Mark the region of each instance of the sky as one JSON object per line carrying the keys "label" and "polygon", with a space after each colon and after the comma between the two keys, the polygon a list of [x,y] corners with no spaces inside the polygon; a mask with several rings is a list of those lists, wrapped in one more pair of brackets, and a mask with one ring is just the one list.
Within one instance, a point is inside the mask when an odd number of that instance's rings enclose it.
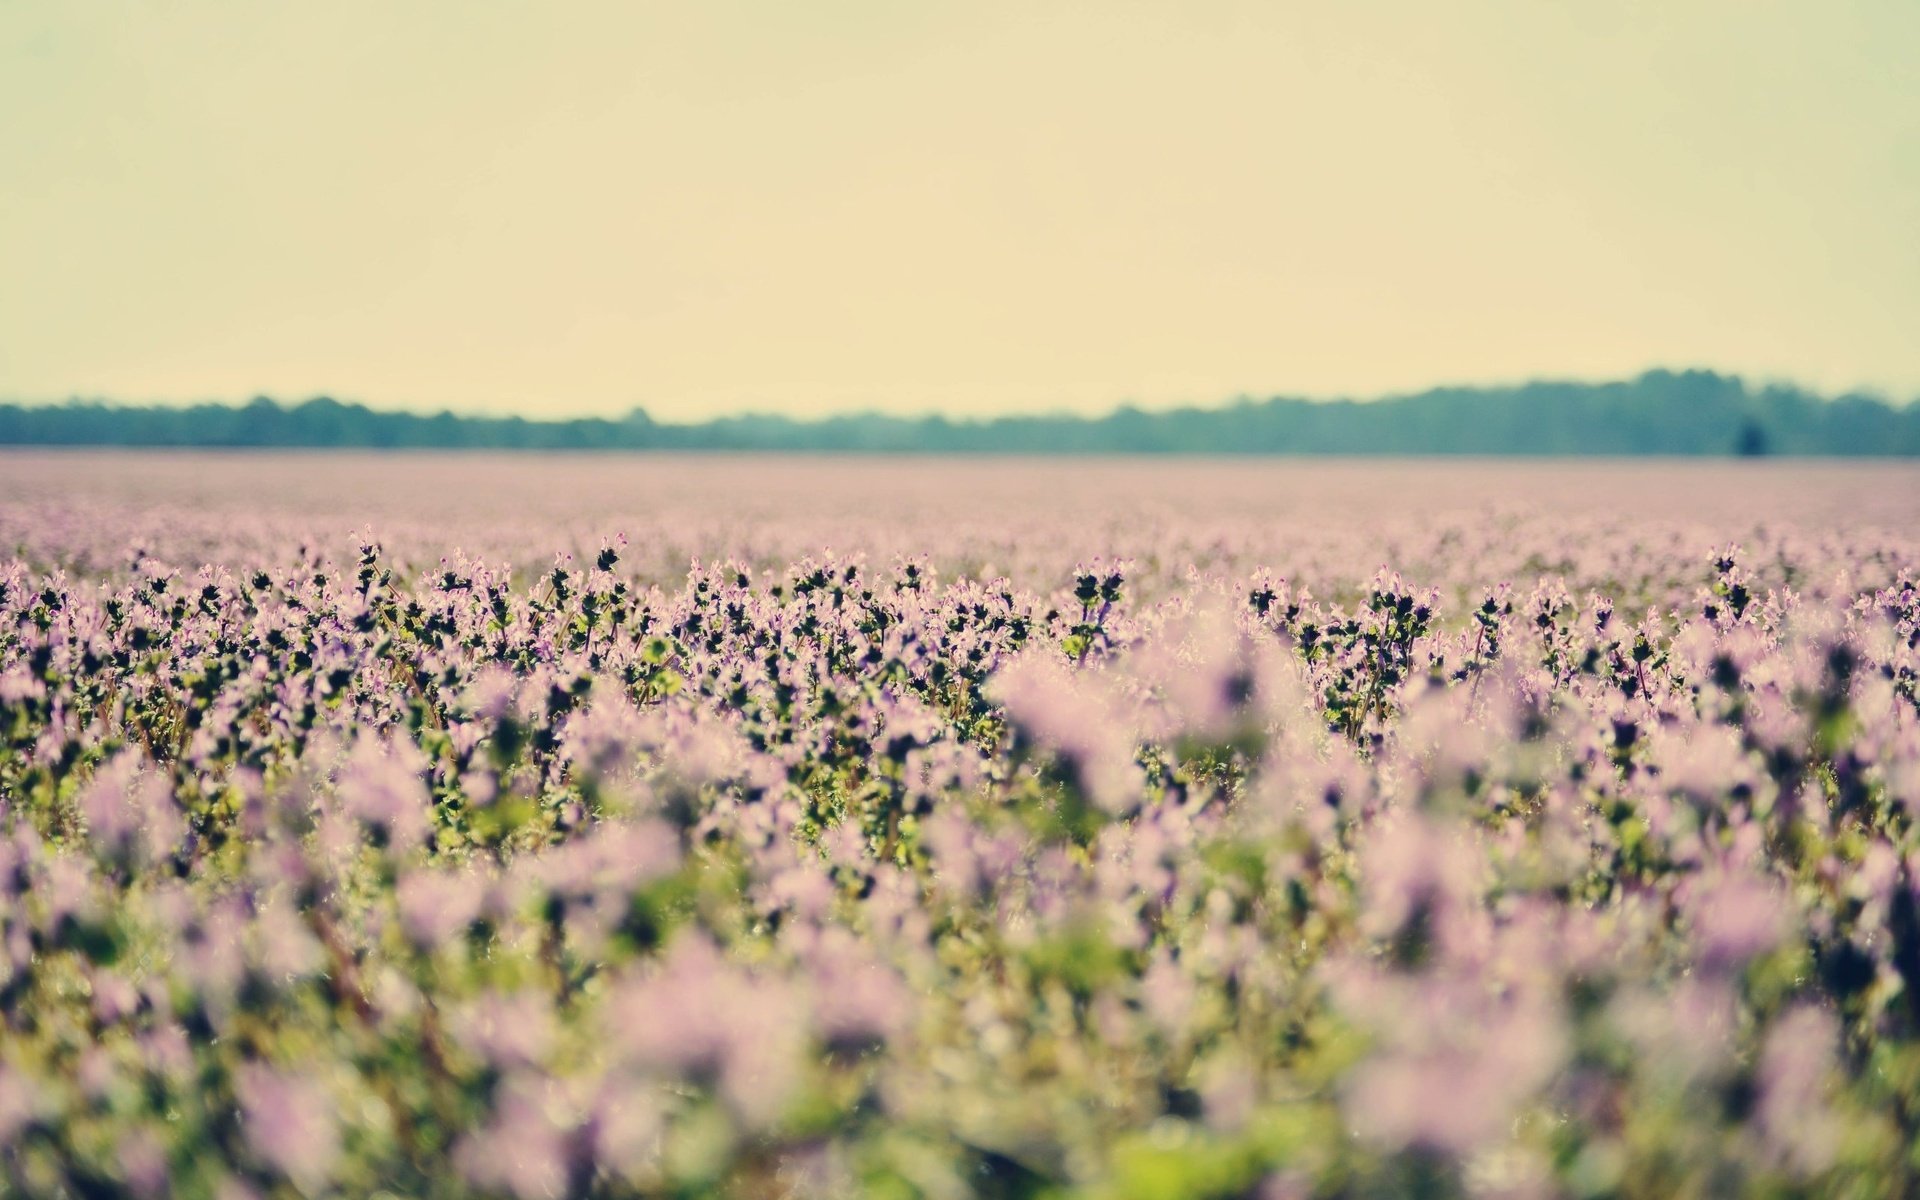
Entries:
{"label": "sky", "polygon": [[1444,384],[1626,376],[1652,366],[1700,366],[1819,387],[1920,395],[1920,6],[1915,0],[1267,0],[1263,2],[719,0],[667,4],[0,0],[0,398],[171,401],[327,394],[380,407],[561,416],[645,409],[670,420],[734,413],[1107,411],[1279,394],[1371,396]]}

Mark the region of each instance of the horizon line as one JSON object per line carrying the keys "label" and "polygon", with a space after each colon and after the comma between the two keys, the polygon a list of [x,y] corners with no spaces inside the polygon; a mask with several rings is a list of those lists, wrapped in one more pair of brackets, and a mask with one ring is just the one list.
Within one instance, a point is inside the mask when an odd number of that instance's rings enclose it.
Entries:
{"label": "horizon line", "polygon": [[1500,382],[1441,382],[1410,390],[1385,391],[1368,395],[1243,390],[1211,401],[1180,400],[1159,402],[1125,398],[1100,408],[1060,407],[958,414],[948,410],[897,410],[847,407],[804,415],[748,406],[698,417],[658,417],[642,402],[620,410],[532,415],[521,409],[486,410],[384,405],[323,390],[295,399],[263,391],[244,398],[128,398],[72,393],[58,400],[0,396],[0,405],[35,411],[90,406],[119,410],[189,410],[195,408],[242,409],[265,400],[287,411],[321,400],[384,415],[471,420],[511,420],[548,425],[587,421],[620,422],[641,414],[655,425],[687,427],[736,420],[773,420],[805,425],[856,419],[884,419],[911,422],[943,421],[956,425],[983,425],[1006,420],[1041,419],[1103,420],[1129,411],[1160,414],[1219,411],[1240,405],[1288,401],[1322,404],[1373,404],[1407,400],[1444,392],[1502,392],[1542,386],[1599,387],[1637,382],[1654,376],[1705,376],[1736,382],[1750,391],[1790,390],[1828,402],[1865,398],[1900,410],[1920,403],[1920,391],[1903,396],[1888,390],[1866,385],[1833,391],[1813,387],[1786,376],[1756,375],[1707,367],[1652,366],[1631,374],[1606,376],[1540,375]]}

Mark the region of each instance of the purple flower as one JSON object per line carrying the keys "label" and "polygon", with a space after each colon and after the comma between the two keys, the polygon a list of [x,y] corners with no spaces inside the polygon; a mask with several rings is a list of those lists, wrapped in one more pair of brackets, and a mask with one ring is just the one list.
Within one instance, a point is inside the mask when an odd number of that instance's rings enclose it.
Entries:
{"label": "purple flower", "polygon": [[466,930],[479,917],[486,895],[486,882],[474,872],[431,868],[418,868],[404,873],[396,883],[395,896],[402,928],[415,945],[424,950],[437,949]]}
{"label": "purple flower", "polygon": [[1793,928],[1791,913],[1777,886],[1751,874],[1725,874],[1689,891],[1686,903],[1703,963],[1735,968],[1777,947]]}
{"label": "purple flower", "polygon": [[329,1095],[313,1081],[256,1064],[243,1067],[235,1078],[235,1092],[240,1104],[241,1126],[252,1152],[266,1165],[281,1174],[302,1191],[314,1195],[324,1190],[341,1151],[340,1132]]}
{"label": "purple flower", "polygon": [[533,1066],[543,1062],[551,1052],[557,1035],[552,1003],[539,991],[525,990],[504,994],[486,994],[452,1011],[447,1024],[456,1042],[483,1062],[500,1069]]}
{"label": "purple flower", "polygon": [[428,795],[421,778],[420,754],[408,742],[384,743],[362,738],[354,747],[341,774],[338,795],[345,811],[356,818],[397,851],[404,852],[420,845],[430,830]]}
{"label": "purple flower", "polygon": [[1804,1177],[1818,1174],[1833,1163],[1846,1130],[1846,1121],[1829,1103],[1839,1031],[1835,1017],[1823,1009],[1803,1005],[1786,1012],[1768,1031],[1758,1067],[1757,1125],[1772,1154],[1791,1171]]}
{"label": "purple flower", "polygon": [[549,1200],[569,1194],[576,1150],[574,1133],[582,1117],[560,1088],[540,1077],[515,1074],[501,1085],[491,1125],[462,1138],[454,1148],[453,1159],[464,1178],[476,1187],[507,1192],[523,1200]]}

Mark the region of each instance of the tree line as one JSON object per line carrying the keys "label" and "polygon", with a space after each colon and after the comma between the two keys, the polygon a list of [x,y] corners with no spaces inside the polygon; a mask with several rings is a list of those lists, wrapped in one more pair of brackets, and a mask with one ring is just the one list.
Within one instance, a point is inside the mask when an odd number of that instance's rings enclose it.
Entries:
{"label": "tree line", "polygon": [[1895,405],[1863,393],[1828,397],[1789,385],[1751,386],[1739,377],[1710,371],[1654,371],[1616,382],[1534,382],[1516,386],[1444,388],[1374,400],[1242,399],[1224,406],[1151,411],[1127,405],[1103,416],[1044,415],[967,419],[859,414],[807,420],[768,415],[733,416],[692,423],[658,422],[638,408],[621,418],[546,419],[383,411],[322,396],[289,406],[263,396],[243,405],[137,406],[78,400],[52,405],[0,404],[0,445],[64,446],[532,450],[660,450],[1046,454],[1920,456],[1920,404]]}

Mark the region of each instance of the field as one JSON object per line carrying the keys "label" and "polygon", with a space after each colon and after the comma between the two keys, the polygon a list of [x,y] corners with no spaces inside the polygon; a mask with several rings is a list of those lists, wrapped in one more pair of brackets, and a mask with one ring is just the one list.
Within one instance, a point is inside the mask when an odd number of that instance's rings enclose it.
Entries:
{"label": "field", "polygon": [[1920,470],[1896,465],[51,454],[0,457],[0,1181],[23,1196],[320,1196],[1435,1197],[1920,1195]]}

